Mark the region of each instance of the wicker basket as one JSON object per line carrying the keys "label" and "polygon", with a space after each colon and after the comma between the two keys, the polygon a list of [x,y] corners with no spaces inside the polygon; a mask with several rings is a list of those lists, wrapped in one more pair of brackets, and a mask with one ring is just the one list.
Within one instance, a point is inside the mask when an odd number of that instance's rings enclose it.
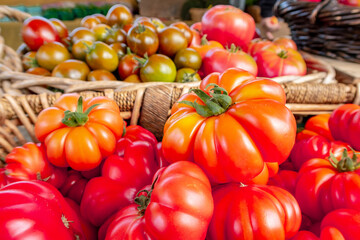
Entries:
{"label": "wicker basket", "polygon": [[278,0],[274,7],[275,14],[285,20],[289,26],[293,40],[295,41],[299,48],[308,52],[337,59],[360,63],[360,8],[343,5],[338,3],[337,0],[325,0],[320,3],[299,1],[295,0]]}

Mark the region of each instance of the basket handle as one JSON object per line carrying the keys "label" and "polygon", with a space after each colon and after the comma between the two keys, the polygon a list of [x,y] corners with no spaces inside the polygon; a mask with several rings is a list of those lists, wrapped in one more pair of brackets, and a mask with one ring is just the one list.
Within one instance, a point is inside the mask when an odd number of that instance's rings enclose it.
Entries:
{"label": "basket handle", "polygon": [[330,4],[336,4],[336,5],[338,4],[337,0],[322,0],[314,9],[311,14],[309,18],[310,18],[310,22],[311,24],[315,24],[317,16],[322,9],[326,7]]}
{"label": "basket handle", "polygon": [[20,22],[22,22],[26,19],[32,16],[28,13],[23,12],[14,8],[9,7],[5,5],[0,5],[0,19],[6,17],[10,18],[11,19],[16,20]]}

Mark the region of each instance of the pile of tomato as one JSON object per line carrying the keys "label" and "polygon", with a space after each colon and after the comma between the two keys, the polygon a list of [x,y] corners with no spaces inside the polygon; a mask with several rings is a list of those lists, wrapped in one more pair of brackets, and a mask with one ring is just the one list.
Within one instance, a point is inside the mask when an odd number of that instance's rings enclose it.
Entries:
{"label": "pile of tomato", "polygon": [[112,7],[106,15],[96,14],[81,19],[81,26],[76,28],[69,33],[64,23],[57,19],[46,19],[42,17],[31,17],[24,22],[22,36],[24,43],[22,47],[25,53],[22,58],[24,68],[27,73],[64,78],[92,81],[105,80],[109,81],[118,79],[128,82],[187,82],[198,81],[213,72],[222,72],[231,67],[237,67],[250,72],[255,76],[272,77],[287,75],[306,75],[306,64],[296,49],[296,45],[291,39],[281,38],[273,42],[258,39],[252,40],[255,34],[255,23],[251,16],[234,7],[221,5],[211,8],[204,16],[201,22],[197,22],[190,26],[183,22],[176,22],[166,27],[158,18],[139,17],[135,18],[127,7],[119,4]]}

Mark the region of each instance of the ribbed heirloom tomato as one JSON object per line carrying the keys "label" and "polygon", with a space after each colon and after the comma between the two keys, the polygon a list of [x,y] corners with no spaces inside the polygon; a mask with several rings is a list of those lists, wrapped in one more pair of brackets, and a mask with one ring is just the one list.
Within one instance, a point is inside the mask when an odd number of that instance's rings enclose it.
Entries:
{"label": "ribbed heirloom tomato", "polygon": [[[232,181],[244,183],[250,181],[264,169],[264,162],[272,162],[281,163],[285,161],[289,154],[295,141],[296,127],[295,119],[290,110],[285,107],[286,98],[283,88],[277,83],[268,79],[257,79],[251,74],[243,70],[232,68],[221,74],[215,72],[201,81],[200,90],[195,90],[191,93],[183,95],[173,106],[170,117],[167,121],[164,128],[163,147],[164,157],[170,162],[185,160],[196,162],[205,172],[213,183],[223,183]],[[211,83],[215,83],[219,86],[210,85],[213,89],[205,89]]]}
{"label": "ribbed heirloom tomato", "polygon": [[90,99],[85,99],[83,104],[82,98],[77,94],[64,94],[55,102],[54,106],[43,110],[39,115],[35,127],[35,133],[37,138],[45,144],[47,156],[50,162],[57,166],[64,167],[69,166],[76,170],[84,171],[89,170],[98,166],[102,159],[110,155],[114,152],[117,140],[121,137],[123,130],[123,119],[121,118],[119,109],[116,103],[112,100],[105,97],[97,97]]}

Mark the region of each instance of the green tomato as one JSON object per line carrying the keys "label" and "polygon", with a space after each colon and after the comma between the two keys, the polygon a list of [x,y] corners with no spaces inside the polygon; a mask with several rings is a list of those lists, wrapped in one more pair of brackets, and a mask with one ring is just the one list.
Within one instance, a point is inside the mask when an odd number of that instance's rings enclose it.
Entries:
{"label": "green tomato", "polygon": [[182,49],[177,52],[174,59],[174,62],[177,68],[177,69],[184,68],[191,68],[196,70],[200,69],[202,63],[202,59],[200,54],[195,50],[191,48],[185,48],[187,49]]}
{"label": "green tomato", "polygon": [[140,71],[140,77],[141,81],[146,82],[174,82],[176,77],[176,67],[173,61],[168,57],[164,55],[160,54],[154,54],[149,57],[141,68]]}
{"label": "green tomato", "polygon": [[188,68],[182,68],[177,71],[176,80],[176,82],[187,83],[185,82],[190,82],[201,81],[201,79],[199,75],[194,69]]}

